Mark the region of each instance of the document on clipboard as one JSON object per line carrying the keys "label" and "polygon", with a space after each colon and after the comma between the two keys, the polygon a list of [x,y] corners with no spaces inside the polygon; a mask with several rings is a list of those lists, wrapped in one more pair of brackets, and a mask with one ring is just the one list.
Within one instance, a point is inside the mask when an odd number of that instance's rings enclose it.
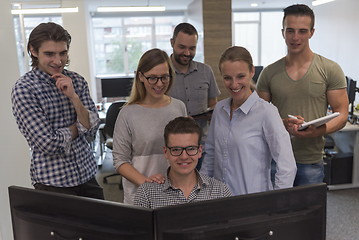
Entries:
{"label": "document on clipboard", "polygon": [[329,115],[319,118],[316,119],[308,122],[303,123],[298,129],[299,130],[303,130],[310,126],[311,125],[315,125],[313,126],[318,127],[326,123],[332,119],[340,115],[340,113],[338,112],[336,112]]}
{"label": "document on clipboard", "polygon": [[215,108],[207,108],[205,111],[194,115],[191,115],[191,117],[196,118],[203,117],[207,115],[208,114],[212,114],[214,109]]}

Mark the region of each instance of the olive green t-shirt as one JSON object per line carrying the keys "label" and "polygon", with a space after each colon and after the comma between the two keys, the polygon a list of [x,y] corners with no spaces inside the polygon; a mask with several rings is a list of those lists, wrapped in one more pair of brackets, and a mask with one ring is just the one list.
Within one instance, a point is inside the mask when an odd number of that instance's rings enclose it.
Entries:
{"label": "olive green t-shirt", "polygon": [[[289,77],[285,68],[285,58],[281,59],[265,68],[260,75],[257,85],[257,90],[267,92],[271,94],[271,102],[277,107],[282,118],[287,118],[288,114],[303,116],[306,122],[326,115],[328,106],[326,94],[327,90],[332,90],[346,88],[346,81],[344,73],[337,63],[319,55],[315,54],[312,62],[306,74],[300,80],[294,80]],[[294,155],[297,162],[306,164],[317,163],[322,160],[323,156],[324,142],[324,137],[308,138],[295,138],[291,138]]]}

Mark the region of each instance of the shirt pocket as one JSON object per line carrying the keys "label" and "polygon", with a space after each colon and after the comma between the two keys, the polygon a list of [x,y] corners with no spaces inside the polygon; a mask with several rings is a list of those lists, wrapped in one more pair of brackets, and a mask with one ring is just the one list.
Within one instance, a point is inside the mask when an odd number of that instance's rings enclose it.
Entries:
{"label": "shirt pocket", "polygon": [[209,87],[207,83],[201,83],[199,84],[194,88],[195,92],[196,100],[200,102],[207,102],[208,98],[208,89]]}
{"label": "shirt pocket", "polygon": [[322,95],[326,93],[326,85],[324,81],[317,81],[313,80],[309,82],[309,92],[310,96],[315,97],[324,96]]}

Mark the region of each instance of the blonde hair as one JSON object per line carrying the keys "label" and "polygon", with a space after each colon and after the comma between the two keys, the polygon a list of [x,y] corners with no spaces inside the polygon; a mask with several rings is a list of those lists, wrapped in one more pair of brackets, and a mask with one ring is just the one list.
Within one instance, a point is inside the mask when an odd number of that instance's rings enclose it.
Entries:
{"label": "blonde hair", "polygon": [[144,83],[140,81],[140,74],[146,72],[147,72],[158,65],[165,63],[167,64],[169,69],[170,81],[167,89],[165,95],[169,91],[173,83],[175,74],[174,75],[174,70],[171,63],[168,55],[165,51],[155,48],[145,52],[140,59],[133,82],[130,96],[128,101],[126,105],[142,102],[146,96],[146,90],[144,86]]}

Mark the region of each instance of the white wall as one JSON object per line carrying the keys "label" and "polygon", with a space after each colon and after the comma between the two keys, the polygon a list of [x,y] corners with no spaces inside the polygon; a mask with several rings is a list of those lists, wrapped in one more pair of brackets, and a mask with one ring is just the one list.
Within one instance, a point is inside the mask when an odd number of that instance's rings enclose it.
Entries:
{"label": "white wall", "polygon": [[5,240],[13,240],[9,205],[8,200],[8,186],[13,185],[18,185],[30,187],[29,170],[29,156],[27,144],[24,138],[19,131],[12,116],[10,94],[11,88],[15,82],[19,77],[19,71],[17,59],[16,48],[12,18],[9,7],[10,5],[9,0],[2,0],[0,3],[0,58],[1,85],[0,90],[0,151],[1,155],[0,166],[0,239]]}
{"label": "white wall", "polygon": [[315,33],[311,41],[311,46],[314,51],[324,56],[337,62],[342,68],[345,74],[351,77],[355,80],[359,80],[359,48],[358,44],[359,34],[359,28],[357,25],[359,22],[359,1],[355,0],[336,0],[336,1],[322,5],[313,8],[316,16]]}

